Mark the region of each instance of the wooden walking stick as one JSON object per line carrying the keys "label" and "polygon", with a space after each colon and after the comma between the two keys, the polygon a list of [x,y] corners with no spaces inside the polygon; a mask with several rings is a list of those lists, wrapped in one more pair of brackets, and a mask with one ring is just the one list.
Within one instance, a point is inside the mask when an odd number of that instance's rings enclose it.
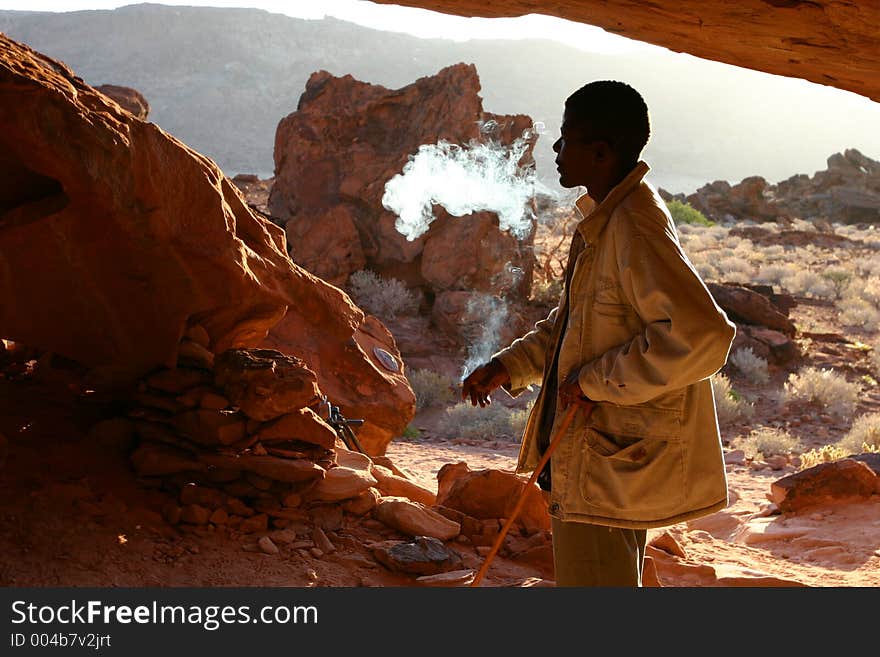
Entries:
{"label": "wooden walking stick", "polygon": [[558,445],[565,434],[579,407],[583,407],[585,411],[585,417],[589,417],[595,404],[585,398],[571,403],[555,435],[551,441],[541,460],[517,499],[516,505],[500,531],[490,551],[487,555],[480,569],[471,583],[471,587],[479,586],[498,550],[521,509],[524,504],[527,495]]}

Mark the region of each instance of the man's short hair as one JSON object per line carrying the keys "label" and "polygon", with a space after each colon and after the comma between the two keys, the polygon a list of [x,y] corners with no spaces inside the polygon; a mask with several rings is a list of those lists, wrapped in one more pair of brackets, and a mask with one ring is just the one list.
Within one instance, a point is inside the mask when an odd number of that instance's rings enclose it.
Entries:
{"label": "man's short hair", "polygon": [[620,81],[603,80],[588,83],[569,96],[565,103],[566,119],[578,127],[582,125],[588,129],[589,139],[607,141],[625,164],[636,164],[650,136],[650,125],[647,106],[643,98],[634,88]]}

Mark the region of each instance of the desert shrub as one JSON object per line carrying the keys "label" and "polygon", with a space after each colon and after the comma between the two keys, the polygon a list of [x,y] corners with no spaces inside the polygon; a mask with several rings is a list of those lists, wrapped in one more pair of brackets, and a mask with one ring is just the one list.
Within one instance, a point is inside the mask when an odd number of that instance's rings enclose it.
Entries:
{"label": "desert shrub", "polygon": [[396,279],[383,279],[374,272],[369,270],[361,270],[351,274],[348,280],[348,290],[356,304],[371,314],[386,319],[393,319],[398,315],[412,315],[417,313],[419,305],[419,296],[412,292],[400,281]]}
{"label": "desert shrub", "polygon": [[718,260],[717,268],[723,280],[731,282],[740,283],[751,282],[754,277],[754,267],[744,258],[738,255],[734,255]]}
{"label": "desert shrub", "polygon": [[880,413],[861,414],[853,423],[850,430],[836,445],[849,454],[856,454],[865,451],[880,451]]}
{"label": "desert shrub", "polygon": [[859,275],[863,277],[876,276],[880,276],[880,255],[871,255],[858,258],[853,262]]}
{"label": "desert shrub", "polygon": [[446,436],[470,439],[520,441],[528,415],[528,409],[512,409],[498,403],[493,403],[485,407],[473,406],[469,403],[462,402],[446,409],[445,415],[438,424],[438,430]]}
{"label": "desert shrub", "polygon": [[717,415],[719,424],[725,424],[748,419],[753,415],[754,409],[752,405],[741,398],[733,388],[727,376],[719,372],[712,376],[711,380]]}
{"label": "desert shrub", "polygon": [[785,248],[781,245],[772,245],[766,246],[761,249],[763,260],[772,261],[783,259],[786,257]]}
{"label": "desert shrub", "polygon": [[829,267],[820,275],[830,282],[834,289],[834,294],[837,299],[842,297],[852,278],[852,271],[839,267]]}
{"label": "desert shrub", "polygon": [[833,299],[835,294],[834,286],[820,275],[813,271],[801,268],[796,265],[792,265],[790,272],[781,282],[782,286],[792,294],[807,297],[827,299]]}
{"label": "desert shrub", "polygon": [[780,285],[785,278],[793,274],[792,267],[786,264],[769,264],[767,265],[762,265],[757,272],[756,279],[759,283],[774,285]]}
{"label": "desert shrub", "polygon": [[861,390],[858,383],[850,382],[842,375],[830,368],[822,369],[811,367],[804,367],[796,373],[791,373],[788,380],[784,385],[784,397],[787,402],[803,402],[816,405],[830,413],[839,417],[847,417],[853,412],[858,402],[858,398]]}
{"label": "desert shrub", "polygon": [[769,370],[768,361],[761,357],[755,354],[751,347],[745,347],[732,352],[728,359],[730,364],[740,373],[746,378],[758,383],[767,383],[769,380]]}
{"label": "desert shrub", "polygon": [[457,398],[458,381],[452,377],[427,369],[416,369],[409,373],[407,377],[416,397],[416,410],[420,411],[436,405],[446,404],[453,401]]}
{"label": "desert shrub", "polygon": [[846,457],[850,454],[836,445],[825,445],[821,447],[812,449],[800,455],[800,463],[799,470],[803,470],[824,463],[832,462]]}
{"label": "desert shrub", "polygon": [[838,302],[838,307],[840,311],[838,318],[841,324],[847,328],[858,329],[862,329],[869,332],[875,332],[880,330],[880,311],[878,311],[876,306],[858,297],[848,297]]}
{"label": "desert shrub", "polygon": [[546,280],[537,280],[532,284],[531,299],[533,302],[542,306],[555,306],[559,302],[562,291],[562,281],[559,277]]}
{"label": "desert shrub", "polygon": [[711,221],[695,208],[688,203],[679,201],[674,199],[666,203],[675,224],[694,224],[706,226],[713,226],[715,223]]}
{"label": "desert shrub", "polygon": [[868,356],[871,367],[874,374],[878,377],[880,377],[880,346],[879,346],[872,349]]}
{"label": "desert shrub", "polygon": [[731,441],[731,446],[741,449],[745,452],[746,456],[753,459],[761,459],[775,455],[788,455],[799,448],[800,444],[798,439],[790,435],[787,431],[777,428],[761,426],[753,430],[746,436],[739,436]]}

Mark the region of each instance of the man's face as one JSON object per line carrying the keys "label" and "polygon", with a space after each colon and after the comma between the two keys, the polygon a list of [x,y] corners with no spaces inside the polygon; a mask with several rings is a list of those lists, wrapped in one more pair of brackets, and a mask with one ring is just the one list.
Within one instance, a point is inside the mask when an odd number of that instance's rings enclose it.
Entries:
{"label": "man's face", "polygon": [[589,183],[595,175],[596,163],[595,153],[598,142],[590,139],[589,134],[589,126],[582,122],[572,122],[566,113],[563,117],[560,137],[552,146],[557,155],[555,161],[560,177],[560,186],[567,188],[582,186],[589,188]]}

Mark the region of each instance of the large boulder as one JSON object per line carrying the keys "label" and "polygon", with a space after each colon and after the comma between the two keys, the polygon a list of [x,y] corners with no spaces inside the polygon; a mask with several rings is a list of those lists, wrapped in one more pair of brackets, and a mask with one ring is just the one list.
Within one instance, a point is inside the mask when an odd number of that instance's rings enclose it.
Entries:
{"label": "large boulder", "polygon": [[150,108],[149,104],[143,95],[135,89],[119,85],[105,84],[94,88],[109,97],[140,120],[146,120],[149,114]]}
{"label": "large boulder", "polygon": [[[435,206],[436,219],[426,233],[411,242],[395,228],[396,216],[382,205],[386,183],[397,175],[422,146],[444,142],[461,145],[492,140],[507,147],[532,128],[532,120],[526,115],[500,116],[483,112],[478,74],[474,65],[456,64],[395,91],[322,71],[312,74],[296,110],[279,123],[275,143],[276,178],[268,201],[271,214],[285,223],[294,261],[335,284],[343,285],[351,273],[365,267],[430,291],[470,289],[499,293],[511,265],[522,272],[509,292],[524,297],[530,289],[534,257],[530,248],[535,230],[522,240],[499,228],[498,216],[487,211],[454,218]],[[533,135],[519,163],[524,167],[532,164]]]}
{"label": "large boulder", "polygon": [[260,346],[276,324],[279,332],[266,345],[300,357],[316,375],[321,390],[366,420],[363,445],[379,454],[403,430],[414,414],[415,398],[406,380],[394,340],[378,321],[366,318],[345,293],[294,264],[288,256],[284,231],[250,209],[237,189],[215,164],[152,124],[139,120],[77,77],[68,67],[0,34],[0,272],[0,336],[59,354],[90,367],[92,385],[127,386],[159,366],[175,367],[186,328],[199,324],[207,331],[207,348],[216,355],[231,348]]}

